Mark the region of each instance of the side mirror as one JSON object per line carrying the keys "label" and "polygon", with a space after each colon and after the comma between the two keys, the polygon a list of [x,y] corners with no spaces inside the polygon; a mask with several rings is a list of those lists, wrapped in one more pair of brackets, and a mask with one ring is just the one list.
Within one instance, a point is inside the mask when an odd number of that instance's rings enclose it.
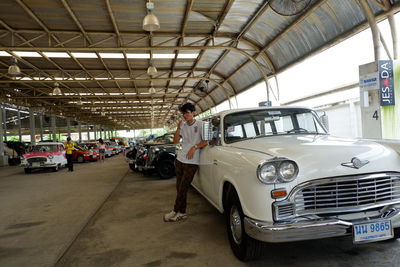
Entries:
{"label": "side mirror", "polygon": [[210,122],[211,121],[204,121],[203,125],[202,134],[202,138],[204,141],[208,141],[212,139],[212,126]]}
{"label": "side mirror", "polygon": [[325,112],[320,116],[320,119],[323,125],[326,129],[327,130],[329,131],[329,124],[328,117]]}

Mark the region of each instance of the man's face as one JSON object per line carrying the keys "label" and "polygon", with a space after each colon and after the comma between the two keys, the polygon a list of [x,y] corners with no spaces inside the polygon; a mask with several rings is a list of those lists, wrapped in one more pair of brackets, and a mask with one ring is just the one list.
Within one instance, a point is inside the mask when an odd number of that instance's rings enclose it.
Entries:
{"label": "man's face", "polygon": [[190,111],[191,110],[187,110],[181,114],[183,115],[183,116],[186,122],[190,122],[192,121],[194,116],[194,112]]}

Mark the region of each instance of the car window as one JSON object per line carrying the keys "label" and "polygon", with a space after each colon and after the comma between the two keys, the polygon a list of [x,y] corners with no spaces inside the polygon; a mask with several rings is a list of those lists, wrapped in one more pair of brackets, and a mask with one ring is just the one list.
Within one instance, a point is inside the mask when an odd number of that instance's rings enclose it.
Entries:
{"label": "car window", "polygon": [[299,126],[299,127],[304,129],[310,132],[322,132],[323,130],[321,126],[316,120],[312,113],[301,113],[303,114],[298,114],[296,115]]}
{"label": "car window", "polygon": [[248,137],[252,137],[256,136],[256,131],[254,127],[254,124],[251,122],[247,123],[246,123],[243,125],[246,133],[247,138]]}
{"label": "car window", "polygon": [[285,133],[290,130],[294,128],[293,125],[291,118],[291,116],[283,116],[278,120],[274,121],[277,133]]}
{"label": "car window", "polygon": [[34,153],[35,152],[53,152],[58,151],[58,149],[57,145],[38,145],[33,148]]}
{"label": "car window", "polygon": [[297,108],[283,109],[259,109],[228,114],[224,119],[224,137],[226,142],[229,143],[239,141],[243,139],[265,136],[291,134],[327,134],[319,120],[312,111],[312,110],[304,108]]}

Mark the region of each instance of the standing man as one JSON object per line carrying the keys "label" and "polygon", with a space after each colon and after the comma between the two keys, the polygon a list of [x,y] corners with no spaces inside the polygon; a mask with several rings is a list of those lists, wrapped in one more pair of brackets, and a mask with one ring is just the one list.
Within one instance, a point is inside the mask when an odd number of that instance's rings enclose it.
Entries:
{"label": "standing man", "polygon": [[174,222],[183,220],[187,218],[186,211],[188,189],[199,166],[200,154],[200,149],[206,146],[207,142],[203,140],[201,135],[203,126],[203,122],[194,119],[195,113],[195,106],[191,103],[187,103],[180,107],[180,110],[185,121],[179,121],[173,140],[176,145],[182,137],[182,150],[178,152],[177,158],[175,163],[176,171],[176,184],[177,194],[174,207],[172,211],[164,215],[164,222]]}
{"label": "standing man", "polygon": [[67,137],[67,142],[65,146],[66,154],[67,161],[68,171],[73,171],[73,157],[74,143],[72,142],[70,137]]}

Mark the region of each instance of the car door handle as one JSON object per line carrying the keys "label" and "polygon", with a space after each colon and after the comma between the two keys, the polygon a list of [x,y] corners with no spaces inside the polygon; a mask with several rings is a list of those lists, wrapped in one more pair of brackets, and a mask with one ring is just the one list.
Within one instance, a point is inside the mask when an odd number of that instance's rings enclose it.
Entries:
{"label": "car door handle", "polygon": [[218,161],[217,160],[213,160],[213,164],[216,165],[218,165]]}

